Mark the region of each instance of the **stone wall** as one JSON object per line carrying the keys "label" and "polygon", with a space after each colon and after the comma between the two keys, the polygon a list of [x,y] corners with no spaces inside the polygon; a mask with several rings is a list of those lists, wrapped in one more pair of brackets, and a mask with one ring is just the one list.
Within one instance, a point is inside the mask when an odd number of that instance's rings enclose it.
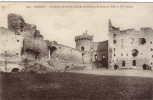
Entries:
{"label": "stone wall", "polygon": [[12,31],[9,30],[5,28],[0,27],[0,49],[1,47],[0,52],[0,60],[1,64],[0,62],[1,70],[3,70],[4,72],[6,65],[7,67],[7,71],[9,71],[13,68],[10,67],[15,67],[19,68],[21,66],[19,65],[21,61],[21,49],[23,46],[23,37],[19,35],[17,35]]}
{"label": "stone wall", "polygon": [[[1,65],[4,65],[3,70],[5,70],[6,62],[5,64],[6,61],[15,63],[18,67],[23,66],[21,67],[26,67],[31,66],[37,63],[39,63],[51,69],[55,69],[55,68],[59,67],[58,70],[63,69],[68,66],[74,68],[72,69],[76,69],[75,66],[79,66],[79,70],[83,65],[83,68],[90,69],[92,68],[92,64],[95,60],[96,61],[93,55],[97,54],[98,56],[98,60],[102,62],[102,57],[105,56],[106,60],[107,58],[107,41],[94,43],[93,40],[93,36],[88,35],[87,32],[82,35],[78,36],[75,37],[76,45],[76,49],[63,45],[59,44],[55,41],[44,40],[44,39],[40,32],[37,28],[37,26],[32,24],[26,23],[22,17],[22,16],[14,14],[9,14],[8,17],[8,29],[4,28],[0,28],[0,36],[1,34],[0,41],[0,47],[3,47],[2,48],[0,52],[1,53],[0,57]],[[17,67],[13,64],[9,64],[13,67],[12,68],[16,68]],[[103,61],[103,62],[107,62],[107,60]],[[7,62],[7,66],[9,65]],[[11,67],[10,70],[11,71]]]}
{"label": "stone wall", "polygon": [[26,52],[30,52],[30,51],[34,53],[34,52],[38,54],[34,55],[38,57],[35,58],[39,60],[43,57],[48,56],[48,47],[46,41],[42,40],[44,39],[34,38],[36,39],[29,37],[25,37],[24,40],[23,45],[24,43],[24,50],[23,57],[25,53],[26,56]]}
{"label": "stone wall", "polygon": [[60,63],[65,63],[77,66],[79,66],[83,65],[82,51],[78,50],[75,49],[70,47],[59,44],[58,44],[54,47],[56,48],[54,52],[56,52],[56,54],[53,53],[55,56],[52,58],[60,60],[62,62]]}

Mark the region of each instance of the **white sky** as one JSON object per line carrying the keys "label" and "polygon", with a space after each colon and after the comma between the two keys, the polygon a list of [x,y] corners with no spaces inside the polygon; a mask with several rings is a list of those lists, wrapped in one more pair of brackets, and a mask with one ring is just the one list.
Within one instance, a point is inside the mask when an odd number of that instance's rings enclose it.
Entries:
{"label": "white sky", "polygon": [[[103,41],[108,39],[108,20],[111,19],[112,21],[113,26],[118,27],[122,30],[128,29],[130,28],[134,28],[138,30],[142,27],[152,27],[153,29],[153,3],[71,3],[52,3],[50,2],[46,3],[42,2],[32,3],[19,3],[15,2],[13,3],[1,3],[0,14],[0,26],[2,27],[6,27],[7,29],[7,15],[10,13],[21,14],[24,19],[26,23],[35,24],[40,31],[44,38],[50,40],[50,41],[54,41],[54,40],[61,44],[69,46],[75,48],[75,42],[74,40],[75,36],[83,34],[87,29],[88,34],[95,36],[94,37],[94,41],[97,42]],[[109,6],[114,5],[118,6],[122,5],[127,6],[133,6],[133,8],[74,8],[74,6],[101,6]],[[73,8],[49,8],[49,6],[73,6]],[[33,7],[37,5],[42,5],[46,7],[47,8],[35,8]],[[33,8],[26,8],[26,6],[30,6]]]}

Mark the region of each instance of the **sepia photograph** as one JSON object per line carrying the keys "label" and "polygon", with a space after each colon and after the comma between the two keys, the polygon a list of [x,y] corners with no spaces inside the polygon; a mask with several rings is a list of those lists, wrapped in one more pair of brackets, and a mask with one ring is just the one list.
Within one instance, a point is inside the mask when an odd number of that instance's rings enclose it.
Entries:
{"label": "sepia photograph", "polygon": [[153,3],[145,2],[69,2],[51,2],[0,2],[0,100],[153,100]]}

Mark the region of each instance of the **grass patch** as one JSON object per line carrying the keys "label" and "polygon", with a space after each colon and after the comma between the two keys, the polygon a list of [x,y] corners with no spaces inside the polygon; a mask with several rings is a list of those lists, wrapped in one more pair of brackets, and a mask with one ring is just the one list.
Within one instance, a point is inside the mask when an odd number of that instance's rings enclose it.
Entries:
{"label": "grass patch", "polygon": [[90,99],[113,100],[152,100],[153,98],[153,78],[149,78],[120,76],[113,76],[95,75],[91,75],[75,73],[61,72],[63,73],[54,72],[53,73],[41,74],[27,74],[23,73],[13,74],[1,74],[0,77],[1,82],[1,86],[0,90],[1,94],[0,96],[1,100],[32,100],[61,99],[59,100],[68,99]]}

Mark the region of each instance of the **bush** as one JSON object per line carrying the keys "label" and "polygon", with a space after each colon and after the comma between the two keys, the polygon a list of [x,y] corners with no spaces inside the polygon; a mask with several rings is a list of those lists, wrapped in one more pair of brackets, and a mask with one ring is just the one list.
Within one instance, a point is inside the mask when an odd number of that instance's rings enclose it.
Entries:
{"label": "bush", "polygon": [[46,73],[50,71],[50,69],[45,66],[41,65],[43,64],[36,63],[36,64],[26,67],[21,71],[23,72],[27,72],[32,74],[39,73]]}

